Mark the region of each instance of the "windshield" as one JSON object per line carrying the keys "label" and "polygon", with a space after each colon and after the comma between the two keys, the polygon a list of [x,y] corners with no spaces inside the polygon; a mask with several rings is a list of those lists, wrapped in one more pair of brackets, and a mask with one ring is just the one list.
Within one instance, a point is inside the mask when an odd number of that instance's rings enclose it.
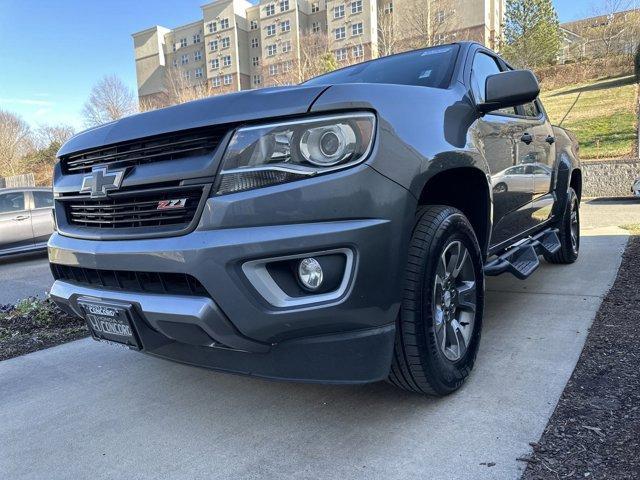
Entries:
{"label": "windshield", "polygon": [[421,86],[439,88],[447,88],[449,84],[459,46],[455,45],[446,45],[393,55],[354,65],[319,76],[304,83],[308,85],[322,85],[348,83],[379,83]]}

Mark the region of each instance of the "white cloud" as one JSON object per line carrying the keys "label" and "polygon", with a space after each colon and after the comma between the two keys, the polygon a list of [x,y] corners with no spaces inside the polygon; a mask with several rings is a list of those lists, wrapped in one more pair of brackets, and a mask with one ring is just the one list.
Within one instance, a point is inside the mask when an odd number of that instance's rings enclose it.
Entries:
{"label": "white cloud", "polygon": [[0,98],[0,105],[5,104],[21,105],[32,106],[52,106],[54,103],[48,100],[44,100],[24,98]]}

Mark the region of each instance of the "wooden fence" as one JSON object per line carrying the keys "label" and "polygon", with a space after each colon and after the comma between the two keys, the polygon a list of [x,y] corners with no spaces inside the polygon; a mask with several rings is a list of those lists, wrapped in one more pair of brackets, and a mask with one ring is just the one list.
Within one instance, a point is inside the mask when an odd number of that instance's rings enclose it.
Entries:
{"label": "wooden fence", "polygon": [[35,186],[35,177],[33,173],[25,174],[7,177],[0,177],[0,188],[30,187]]}

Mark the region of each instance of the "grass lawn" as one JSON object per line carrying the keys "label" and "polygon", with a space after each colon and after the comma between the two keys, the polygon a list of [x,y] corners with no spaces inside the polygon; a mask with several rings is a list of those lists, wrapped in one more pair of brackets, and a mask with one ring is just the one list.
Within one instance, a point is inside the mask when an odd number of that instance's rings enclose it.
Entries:
{"label": "grass lawn", "polygon": [[543,92],[541,97],[552,123],[558,124],[577,99],[577,103],[570,112],[562,125],[576,134],[580,144],[581,159],[623,158],[631,156],[635,151],[637,139],[637,116],[636,111],[638,86],[633,75],[614,78],[603,79],[584,84],[571,85],[555,90]]}

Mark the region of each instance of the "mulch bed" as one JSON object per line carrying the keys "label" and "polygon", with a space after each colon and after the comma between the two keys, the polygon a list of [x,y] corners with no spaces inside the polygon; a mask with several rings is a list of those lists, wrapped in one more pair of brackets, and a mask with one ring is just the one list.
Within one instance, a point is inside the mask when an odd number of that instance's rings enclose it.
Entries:
{"label": "mulch bed", "polygon": [[600,307],[577,365],[538,444],[532,444],[534,451],[531,457],[523,459],[528,465],[523,478],[527,480],[538,479],[586,478],[601,479],[640,479],[640,236],[630,238],[616,281]]}
{"label": "mulch bed", "polygon": [[84,321],[77,317],[68,315],[49,300],[40,300],[32,298],[23,301],[16,305],[8,305],[0,306],[0,361],[88,336],[89,332]]}

